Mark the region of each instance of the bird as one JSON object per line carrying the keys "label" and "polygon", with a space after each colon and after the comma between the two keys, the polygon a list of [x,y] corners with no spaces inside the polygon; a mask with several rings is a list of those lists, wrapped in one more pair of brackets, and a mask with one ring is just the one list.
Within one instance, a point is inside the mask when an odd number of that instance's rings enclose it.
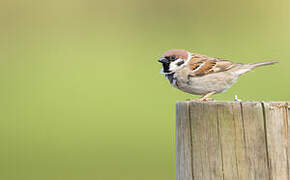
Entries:
{"label": "bird", "polygon": [[258,67],[263,66],[270,65],[280,62],[278,61],[267,61],[249,64],[237,63],[227,60],[220,58],[214,58],[204,55],[192,52],[182,49],[173,49],[165,52],[158,60],[162,65],[161,73],[167,78],[172,86],[184,92],[195,95],[202,95],[202,97],[195,100],[200,101],[209,101],[214,100],[210,96],[220,93],[226,92],[226,90],[230,88],[232,84],[237,81],[238,77]]}

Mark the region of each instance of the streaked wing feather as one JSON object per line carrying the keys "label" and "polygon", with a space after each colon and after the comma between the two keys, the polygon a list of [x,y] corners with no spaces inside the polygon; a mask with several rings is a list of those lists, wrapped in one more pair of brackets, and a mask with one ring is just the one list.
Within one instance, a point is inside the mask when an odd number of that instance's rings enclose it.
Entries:
{"label": "streaked wing feather", "polygon": [[192,76],[202,76],[207,74],[220,72],[228,70],[234,66],[236,64],[230,61],[217,58],[213,58],[198,54],[193,54],[193,56],[189,63],[190,69],[193,72],[189,75]]}

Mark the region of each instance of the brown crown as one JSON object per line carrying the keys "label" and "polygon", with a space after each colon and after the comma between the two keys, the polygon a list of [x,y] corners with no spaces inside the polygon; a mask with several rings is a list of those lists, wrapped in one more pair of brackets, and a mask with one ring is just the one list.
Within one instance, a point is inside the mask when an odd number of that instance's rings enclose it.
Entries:
{"label": "brown crown", "polygon": [[181,58],[185,60],[188,58],[188,51],[180,49],[172,49],[174,50],[169,50],[164,53],[163,56],[164,57],[166,57],[174,55],[178,58]]}

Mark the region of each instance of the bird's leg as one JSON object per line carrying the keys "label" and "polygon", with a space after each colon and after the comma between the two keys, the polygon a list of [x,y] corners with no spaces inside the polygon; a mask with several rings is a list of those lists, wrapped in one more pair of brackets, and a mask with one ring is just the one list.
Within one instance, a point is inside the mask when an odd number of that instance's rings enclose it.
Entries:
{"label": "bird's leg", "polygon": [[202,98],[198,99],[198,101],[214,101],[212,100],[214,99],[210,98],[209,97],[217,92],[214,91],[212,92],[211,92],[203,96]]}

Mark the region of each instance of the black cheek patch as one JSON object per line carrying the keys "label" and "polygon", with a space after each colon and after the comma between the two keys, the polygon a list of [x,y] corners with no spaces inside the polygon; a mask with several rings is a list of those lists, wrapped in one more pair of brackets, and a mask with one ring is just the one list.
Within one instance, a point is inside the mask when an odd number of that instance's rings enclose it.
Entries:
{"label": "black cheek patch", "polygon": [[163,65],[163,72],[167,73],[170,72],[169,69],[169,65],[170,64],[166,63],[161,64]]}
{"label": "black cheek patch", "polygon": [[175,64],[178,66],[179,66],[185,63],[183,62],[185,61],[181,61]]}

